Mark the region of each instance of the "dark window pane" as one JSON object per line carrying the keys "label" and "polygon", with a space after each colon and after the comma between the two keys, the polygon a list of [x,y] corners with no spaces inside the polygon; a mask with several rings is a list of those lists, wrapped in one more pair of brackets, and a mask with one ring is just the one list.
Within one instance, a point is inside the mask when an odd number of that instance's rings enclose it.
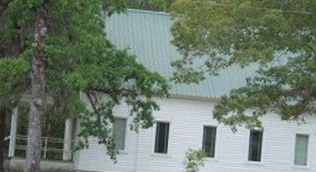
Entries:
{"label": "dark window pane", "polygon": [[216,129],[217,128],[213,127],[204,126],[203,137],[203,142],[202,147],[205,152],[208,158],[209,157],[214,157],[215,153],[216,134]]}
{"label": "dark window pane", "polygon": [[114,120],[113,127],[113,137],[114,143],[116,147],[116,149],[120,150],[124,150],[125,144],[125,139],[126,123],[126,119],[117,118]]}
{"label": "dark window pane", "polygon": [[155,152],[160,153],[167,153],[168,147],[169,128],[169,123],[159,122],[157,124],[156,130],[155,147]]}
{"label": "dark window pane", "polygon": [[262,142],[263,131],[251,131],[250,134],[249,149],[248,160],[251,161],[261,161]]}

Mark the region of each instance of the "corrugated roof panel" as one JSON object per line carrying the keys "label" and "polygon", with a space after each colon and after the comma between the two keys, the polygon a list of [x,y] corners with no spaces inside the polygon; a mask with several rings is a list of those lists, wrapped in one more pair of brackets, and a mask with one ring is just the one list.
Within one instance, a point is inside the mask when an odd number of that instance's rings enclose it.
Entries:
{"label": "corrugated roof panel", "polygon": [[[159,12],[150,12],[138,10],[129,10],[125,13],[121,14],[115,14],[108,18],[106,29],[107,35],[110,41],[119,48],[124,49],[129,48],[129,52],[137,56],[137,60],[144,65],[150,70],[158,72],[165,76],[170,77],[173,71],[170,62],[182,56],[177,52],[176,47],[171,44],[172,36],[170,30],[172,22],[170,17],[168,14]],[[208,76],[207,79],[198,84],[174,84],[172,87],[171,94],[181,95],[182,96],[216,98],[228,93],[232,89],[245,85],[247,76],[248,77],[254,73],[254,67],[250,67],[242,69],[236,66],[234,66],[220,72],[220,75],[216,76]]]}

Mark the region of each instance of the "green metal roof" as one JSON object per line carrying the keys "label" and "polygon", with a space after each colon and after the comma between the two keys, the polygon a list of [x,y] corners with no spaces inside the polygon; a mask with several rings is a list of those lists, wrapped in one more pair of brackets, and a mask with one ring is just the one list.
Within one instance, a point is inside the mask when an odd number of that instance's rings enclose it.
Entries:
{"label": "green metal roof", "polygon": [[[177,52],[176,47],[171,44],[172,36],[170,32],[170,28],[172,23],[170,16],[166,13],[137,10],[127,10],[126,13],[112,15],[107,21],[106,32],[110,41],[119,48],[124,49],[129,48],[129,52],[137,56],[137,60],[148,68],[149,70],[156,71],[167,77],[171,76],[173,72],[173,68],[170,66],[170,62],[181,57],[181,55]],[[232,89],[237,88],[246,84],[246,78],[250,76],[254,73],[254,68],[249,67],[241,69],[236,66],[224,70],[217,76],[210,76],[205,80],[198,84],[176,84],[172,85],[171,94],[181,96],[208,98],[217,98],[227,93]]]}

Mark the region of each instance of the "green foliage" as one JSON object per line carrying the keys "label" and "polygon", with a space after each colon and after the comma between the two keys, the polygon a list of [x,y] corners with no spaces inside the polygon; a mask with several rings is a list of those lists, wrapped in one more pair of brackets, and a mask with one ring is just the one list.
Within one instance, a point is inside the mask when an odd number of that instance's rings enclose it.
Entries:
{"label": "green foliage", "polygon": [[[214,117],[220,121],[233,126],[237,124],[244,123],[252,127],[260,126],[260,122],[258,119],[268,111],[280,114],[283,120],[304,120],[305,117],[313,115],[316,113],[315,100],[316,102],[316,61],[313,57],[307,56],[301,56],[291,59],[284,65],[273,66],[268,69],[262,69],[258,71],[258,75],[248,80],[247,86],[234,90],[228,95],[222,97],[220,103],[216,107],[214,111]],[[252,115],[247,115],[244,113],[248,108]]]}
{"label": "green foliage", "polygon": [[23,85],[26,78],[25,74],[29,71],[30,67],[29,67],[27,62],[24,57],[21,57],[17,59],[15,58],[4,58],[0,60],[0,84],[0,103],[9,106],[9,104],[13,104],[16,103],[15,99],[17,99],[20,90],[23,89]]}
{"label": "green foliage", "polygon": [[[55,110],[51,110],[51,106],[48,105],[48,106],[45,110],[43,118],[43,121],[45,121],[42,126],[42,136],[45,137],[59,138],[63,138],[64,134],[64,124],[67,116],[61,115],[63,114],[54,114]],[[18,119],[18,123],[17,134],[20,135],[27,135],[28,122],[29,110],[29,103],[21,102],[17,105],[19,115]]]}
{"label": "green foliage", "polygon": [[173,0],[129,0],[128,3],[128,8],[139,9],[154,11],[169,11],[171,4],[175,1]]}
{"label": "green foliage", "polygon": [[[113,119],[112,109],[117,104],[125,102],[132,107],[131,114],[134,119],[131,125],[135,131],[140,127],[147,128],[151,126],[153,122],[152,112],[158,109],[158,105],[152,101],[152,97],[167,97],[168,86],[166,80],[157,73],[150,72],[142,65],[136,62],[135,57],[129,54],[124,50],[119,50],[107,40],[104,30],[106,17],[114,12],[123,12],[127,4],[126,0],[115,1],[95,0],[91,1],[81,0],[56,0],[52,1],[40,0],[18,0],[10,1],[3,5],[5,19],[1,19],[0,31],[2,43],[0,65],[4,67],[0,69],[0,81],[0,95],[7,95],[11,97],[17,97],[7,90],[15,90],[17,95],[27,90],[30,81],[29,74],[30,70],[31,44],[34,38],[33,27],[35,19],[35,7],[42,3],[45,7],[45,12],[48,28],[47,39],[43,48],[45,59],[45,77],[47,93],[53,98],[54,105],[46,107],[46,111],[58,118],[65,118],[80,117],[82,122],[82,130],[80,134],[83,138],[82,146],[88,146],[88,136],[94,136],[100,139],[100,143],[105,144],[111,158],[115,158],[115,151],[110,126]],[[91,108],[87,107],[81,99],[82,95],[87,95]],[[17,89],[16,85],[10,83],[15,83],[19,81],[19,85],[24,85],[23,89]],[[106,96],[108,99],[102,99],[100,95]]]}
{"label": "green foliage", "polygon": [[206,160],[206,155],[204,151],[205,150],[198,150],[192,149],[190,148],[186,154],[185,160],[184,162],[185,168],[187,172],[197,172],[199,171],[199,167],[204,166],[204,164]]}
{"label": "green foliage", "polygon": [[17,84],[23,80],[23,75],[27,72],[29,68],[24,58],[15,59],[9,58],[5,58],[0,60],[0,82],[2,83],[0,89],[5,91],[2,92],[10,92],[15,90],[12,90],[12,87]]}
{"label": "green foliage", "polygon": [[245,123],[251,127],[260,126],[260,118],[268,112],[275,112],[281,115],[282,119],[289,120],[301,119],[308,115],[315,114],[315,97],[316,37],[316,0],[304,0],[300,1],[290,0],[279,1],[271,0],[262,1],[252,0],[193,0],[177,0],[172,7],[172,14],[174,21],[172,28],[173,42],[184,57],[172,63],[176,70],[174,77],[175,81],[188,83],[203,80],[206,74],[217,74],[220,70],[236,64],[242,67],[249,65],[254,65],[258,66],[257,76],[248,79],[247,86],[234,90],[228,95],[222,97],[214,112],[215,118],[222,122],[233,126]]}

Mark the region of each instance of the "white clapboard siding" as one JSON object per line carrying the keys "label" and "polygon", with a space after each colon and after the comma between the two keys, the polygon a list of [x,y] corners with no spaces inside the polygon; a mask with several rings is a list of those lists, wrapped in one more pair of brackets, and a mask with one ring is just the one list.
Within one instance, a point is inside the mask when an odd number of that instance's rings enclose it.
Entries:
{"label": "white clapboard siding", "polygon": [[[154,129],[141,130],[138,135],[134,132],[128,130],[125,144],[126,150],[118,156],[118,162],[115,164],[107,158],[104,146],[96,144],[97,140],[91,139],[89,150],[82,150],[76,160],[76,166],[79,170],[88,171],[121,172],[180,172],[184,171],[183,163],[186,151],[190,148],[200,148],[202,144],[203,125],[208,125],[217,126],[217,138],[215,154],[215,158],[208,158],[206,165],[199,170],[202,172],[316,172],[316,118],[306,118],[307,124],[298,125],[297,122],[289,122],[281,121],[278,115],[266,115],[263,120],[264,129],[263,152],[262,162],[258,163],[251,163],[247,161],[249,135],[249,131],[243,128],[239,128],[237,133],[233,133],[230,128],[222,125],[218,125],[217,121],[213,119],[211,114],[214,104],[210,101],[195,100],[175,98],[161,100],[157,99],[162,109],[154,114],[157,121],[170,121],[169,146],[167,155],[153,154],[154,140]],[[309,147],[308,167],[301,168],[293,166],[294,157],[295,133],[310,134]],[[128,106],[121,105],[115,109],[115,116],[128,117]]]}

